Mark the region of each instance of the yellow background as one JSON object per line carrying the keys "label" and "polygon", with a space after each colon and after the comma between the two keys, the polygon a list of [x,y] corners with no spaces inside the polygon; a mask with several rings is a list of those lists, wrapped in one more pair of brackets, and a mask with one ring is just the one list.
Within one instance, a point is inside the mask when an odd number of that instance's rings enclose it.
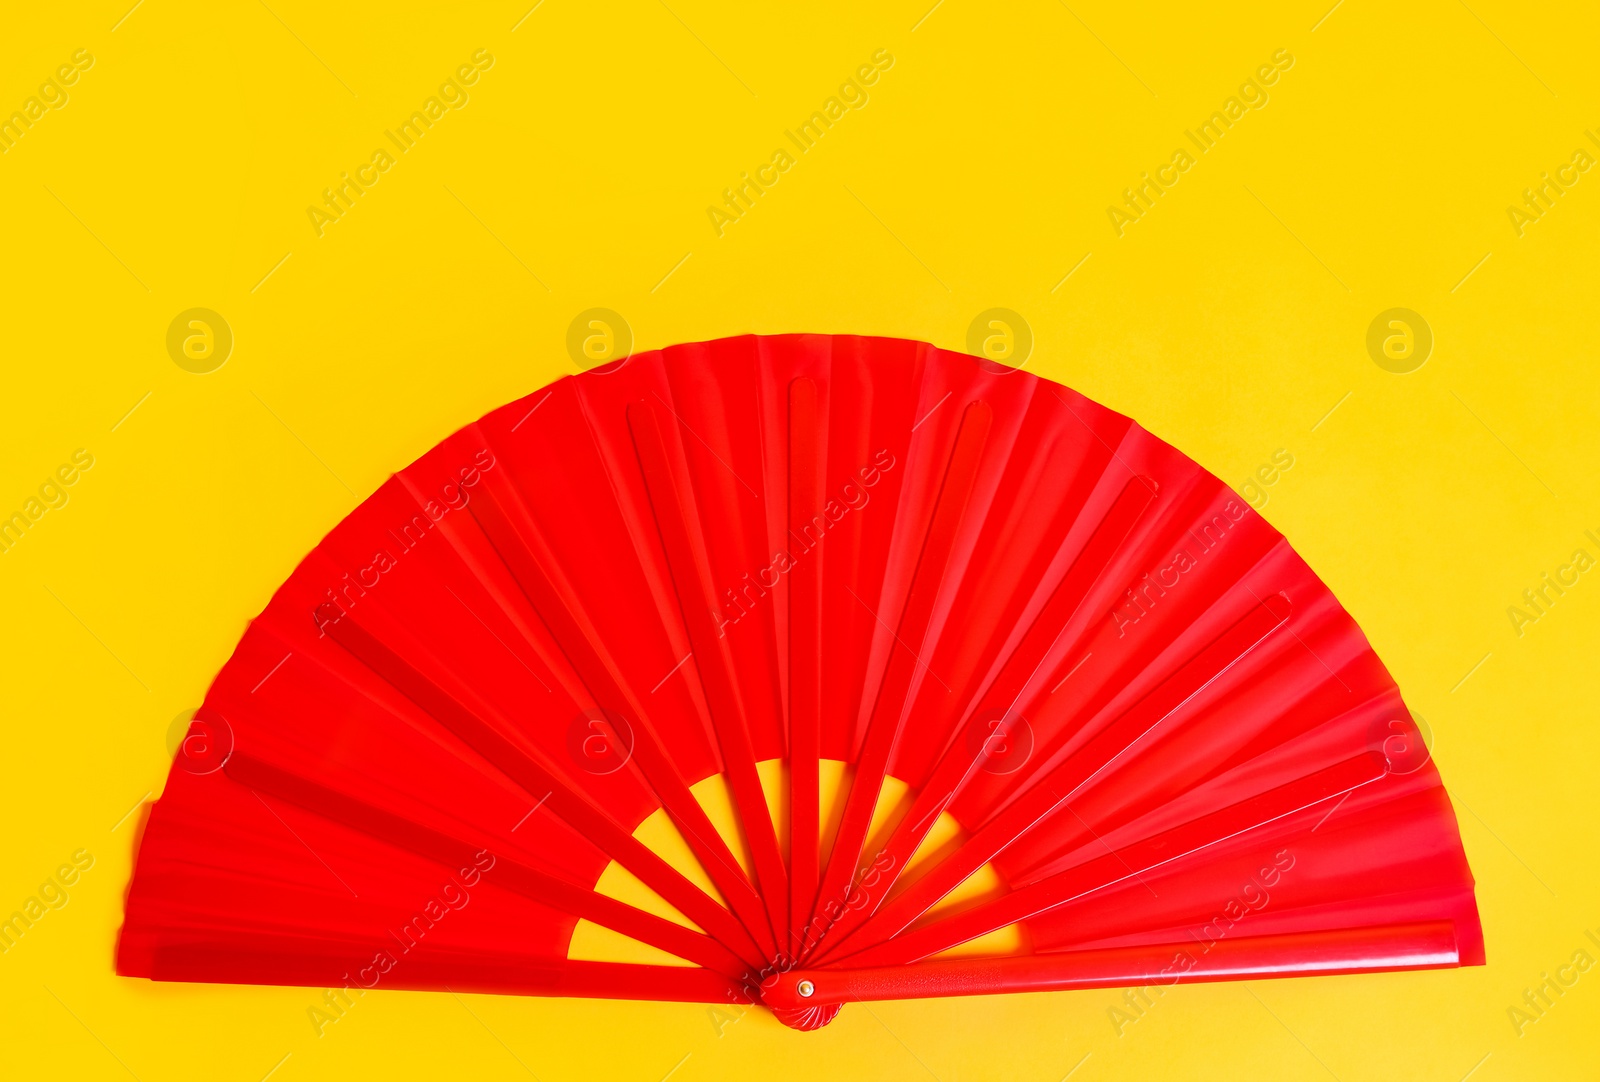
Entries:
{"label": "yellow background", "polygon": [[[96,857],[69,899],[0,959],[0,1076],[273,1078],[820,1078],[1056,1079],[1164,1078],[1513,1079],[1594,1077],[1600,970],[1592,971],[1519,1037],[1506,1010],[1600,929],[1600,743],[1594,722],[1600,576],[1589,574],[1519,638],[1505,610],[1600,529],[1595,334],[1600,173],[1590,173],[1519,237],[1505,209],[1600,130],[1600,23],[1591,5],[1500,0],[1193,5],[1050,0],[838,3],[799,10],[693,0],[450,5],[161,0],[9,5],[0,42],[0,116],[17,108],[80,47],[96,58],[70,95],[1,157],[0,514],[19,509],[52,470],[85,447],[96,464],[0,563],[1,915],[21,904],[74,849]],[[304,989],[163,985],[114,977],[110,963],[138,815],[112,827],[165,779],[169,722],[198,701],[250,618],[313,543],[391,472],[484,411],[575,369],[563,345],[573,315],[601,305],[627,317],[641,349],[750,331],[878,332],[962,348],[973,316],[997,305],[1022,313],[1037,339],[1029,367],[1128,413],[1238,487],[1280,447],[1295,456],[1263,509],[1353,612],[1431,730],[1477,881],[1490,964],[1458,971],[1178,987],[1119,1038],[1107,1018],[1113,991],[854,1006],[819,1034],[793,1034],[756,1010],[719,1033],[705,1007],[374,992],[318,1039]],[[305,211],[480,48],[496,58],[470,96],[319,238]],[[856,109],[719,238],[705,210],[881,48],[896,60]],[[1120,238],[1105,212],[1280,48],[1296,61],[1254,110]],[[1363,344],[1372,317],[1396,305],[1421,312],[1437,336],[1431,360],[1408,376],[1380,370]],[[166,355],[167,324],[192,306],[221,312],[237,341],[220,371],[191,375]]]}

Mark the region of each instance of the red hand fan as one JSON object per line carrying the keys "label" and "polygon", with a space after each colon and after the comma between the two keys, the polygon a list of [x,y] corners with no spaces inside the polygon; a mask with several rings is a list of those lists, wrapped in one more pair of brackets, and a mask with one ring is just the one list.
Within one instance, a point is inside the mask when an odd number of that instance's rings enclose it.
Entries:
{"label": "red hand fan", "polygon": [[1281,537],[1215,477],[1129,420],[1047,380],[915,342],[783,335],[674,347],[556,383],[458,432],[385,484],[333,530],[280,588],[213,683],[144,831],[118,950],[119,973],[158,979],[764,1003],[798,1029],[826,1024],[844,1001],[1482,964],[1482,934],[1453,812],[1412,716],[1358,627]]}

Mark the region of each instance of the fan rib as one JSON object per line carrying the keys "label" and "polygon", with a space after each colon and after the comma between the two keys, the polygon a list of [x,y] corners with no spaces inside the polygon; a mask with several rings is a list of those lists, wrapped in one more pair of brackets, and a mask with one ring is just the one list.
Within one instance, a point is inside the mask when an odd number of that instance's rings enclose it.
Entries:
{"label": "fan rib", "polygon": [[738,952],[748,941],[748,935],[730,913],[659,856],[625,832],[557,776],[526,755],[482,719],[348,617],[326,626],[331,637],[537,800],[542,794],[550,810],[644,882],[703,930]]}
{"label": "fan rib", "polygon": [[[746,975],[747,965],[721,944],[705,935],[502,855],[496,854],[495,883],[543,905],[601,925],[734,979]],[[454,870],[472,865],[477,854],[490,848],[475,845],[360,801],[247,755],[235,753],[224,768],[230,778],[261,793],[275,797]]]}
{"label": "fan rib", "polygon": [[[1071,619],[1118,549],[1155,497],[1158,486],[1149,478],[1135,477],[1128,480],[1070,566],[989,689],[968,716],[984,717],[987,711],[1004,710],[1004,719],[1014,718],[1018,701],[1046,658],[1052,654]],[[833,930],[833,949],[820,951],[816,959],[820,964],[877,912],[943,810],[958,797],[981,763],[985,745],[954,738],[909,810],[896,827],[883,851],[888,857],[885,873],[872,885],[860,887],[866,900],[858,909],[847,910]]]}
{"label": "fan rib", "polygon": [[[826,552],[818,552],[816,559],[799,561],[789,572],[790,816],[790,920],[788,954],[797,958],[804,946],[804,926],[815,902],[819,879],[819,769],[821,729],[822,602],[819,565]],[[788,528],[796,542],[822,511],[820,429],[816,384],[803,376],[789,384]]]}
{"label": "fan rib", "polygon": [[1038,881],[887,940],[845,959],[851,968],[912,963],[1011,924],[1025,920],[1115,884],[1141,876],[1175,860],[1383,778],[1389,773],[1386,760],[1378,752],[1366,752],[1337,764]]}
{"label": "fan rib", "polygon": [[970,836],[964,844],[887,905],[861,930],[858,948],[898,935],[961,883],[1059,807],[1066,804],[1145,735],[1207,687],[1289,619],[1290,606],[1287,598],[1276,595],[1257,605],[1064,762]]}
{"label": "fan rib", "polygon": [[[904,717],[905,694],[924,662],[907,642],[908,637],[919,642],[938,593],[977,474],[993,414],[987,405],[976,400],[968,405],[953,444],[894,636],[889,661],[878,689],[842,818],[839,824],[813,915],[832,922],[853,903],[859,877],[857,867]],[[813,940],[808,933],[807,954],[814,953],[832,930],[824,926]]]}
{"label": "fan rib", "polygon": [[727,640],[717,629],[713,596],[703,549],[693,543],[689,527],[694,518],[693,494],[676,483],[668,462],[657,411],[647,402],[635,402],[627,408],[627,419],[682,616],[695,660],[693,667],[703,687],[723,759],[726,776],[755,867],[755,876],[767,910],[768,925],[765,940],[777,945],[777,929],[787,929],[787,875],[761,783]]}
{"label": "fan rib", "polygon": [[[600,707],[624,712],[639,722],[632,755],[669,817],[737,918],[754,934],[767,927],[761,900],[665,749],[659,735],[639,700],[624,686],[584,629],[586,622],[567,600],[573,593],[552,581],[554,562],[537,560],[521,533],[494,499],[475,499],[467,505],[582,684]],[[526,529],[533,532],[539,549],[546,549],[537,535],[538,528],[524,507],[513,505]],[[772,946],[757,933],[762,953],[770,955]],[[513,491],[503,498],[517,501]]]}

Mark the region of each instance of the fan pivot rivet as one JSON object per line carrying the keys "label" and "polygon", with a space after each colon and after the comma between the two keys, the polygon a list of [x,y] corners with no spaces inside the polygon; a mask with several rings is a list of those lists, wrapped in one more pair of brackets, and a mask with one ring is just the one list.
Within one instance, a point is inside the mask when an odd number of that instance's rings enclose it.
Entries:
{"label": "fan pivot rivet", "polygon": [[804,998],[810,998],[814,993],[815,987],[812,981],[808,980],[802,980],[797,983],[796,989],[799,995]]}

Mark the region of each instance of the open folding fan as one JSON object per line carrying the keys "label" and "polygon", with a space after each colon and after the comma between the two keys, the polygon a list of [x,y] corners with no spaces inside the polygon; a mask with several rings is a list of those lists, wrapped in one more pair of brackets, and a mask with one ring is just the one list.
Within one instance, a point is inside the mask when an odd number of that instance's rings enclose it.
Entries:
{"label": "open folding fan", "polygon": [[316,546],[251,625],[204,700],[144,831],[118,951],[119,973],[165,980],[404,988],[767,1004],[791,1027],[825,1025],[846,1001],[1481,964],[1484,945],[1452,806],[1395,684],[1350,616],[1284,540],[1218,479],[1131,421],[1047,380],[912,341],[784,335],[675,347],[561,381],[465,427],[383,485]]}

